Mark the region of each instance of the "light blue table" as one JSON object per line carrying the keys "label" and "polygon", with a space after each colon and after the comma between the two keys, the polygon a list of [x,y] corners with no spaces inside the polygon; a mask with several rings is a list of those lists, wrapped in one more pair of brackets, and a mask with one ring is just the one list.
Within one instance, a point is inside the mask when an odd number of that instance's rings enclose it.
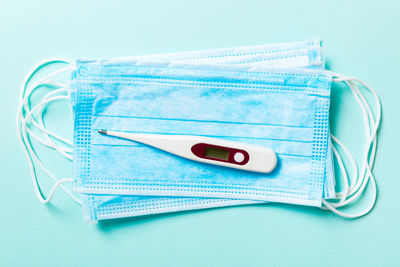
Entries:
{"label": "light blue table", "polygon": [[[397,1],[236,1],[139,1],[8,1],[0,3],[0,88],[1,92],[0,187],[0,266],[239,266],[400,266],[400,166],[399,161],[400,103],[399,63],[400,57],[400,6]],[[370,215],[358,220],[346,220],[330,213],[311,208],[278,204],[217,209],[128,219],[91,225],[84,223],[80,208],[59,191],[52,205],[41,205],[36,199],[29,175],[27,162],[17,141],[14,123],[20,83],[26,72],[37,62],[50,56],[62,56],[72,58],[105,58],[189,50],[305,40],[313,38],[323,39],[330,68],[338,72],[359,77],[371,85],[381,96],[384,111],[375,171],[379,188],[379,197],[376,207]],[[362,131],[361,114],[349,92],[341,87],[334,87],[332,99],[333,130],[359,157],[362,150]],[[51,125],[71,138],[72,125],[63,118],[68,118],[67,104],[53,105],[49,111]],[[67,175],[71,173],[70,165],[48,152],[44,156],[53,170]],[[41,183],[48,189],[50,185],[41,173]]]}

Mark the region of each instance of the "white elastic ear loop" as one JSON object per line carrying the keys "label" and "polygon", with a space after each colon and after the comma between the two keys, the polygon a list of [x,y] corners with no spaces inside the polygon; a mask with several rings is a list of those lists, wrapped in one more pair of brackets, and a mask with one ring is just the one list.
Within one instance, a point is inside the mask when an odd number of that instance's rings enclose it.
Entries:
{"label": "white elastic ear loop", "polygon": [[[57,143],[53,140],[55,133],[48,131],[52,134],[47,134],[46,132],[42,132],[47,142],[45,145],[48,145],[49,148],[53,148],[54,149],[67,159],[72,160],[72,155],[73,151],[72,146],[72,141],[71,143],[67,145],[63,145],[62,143]],[[39,117],[39,124],[42,128],[46,129],[45,127],[44,120],[44,116],[43,112],[46,108],[48,104],[52,104],[50,102],[43,106],[39,109],[38,119]],[[50,99],[45,97],[44,100]],[[69,100],[69,96],[65,99]],[[56,137],[55,140],[57,141]]]}
{"label": "white elastic ear loop", "polygon": [[[23,122],[24,126],[24,140],[30,147],[31,145],[29,143],[25,134],[27,133],[25,133],[26,127],[25,129],[26,124],[26,120],[25,118]],[[72,179],[63,179],[63,182],[71,180]],[[52,189],[54,189],[59,185],[61,184],[59,183],[57,183],[55,187]],[[36,156],[35,154],[36,161],[37,160],[39,160]],[[28,152],[33,152],[33,153],[35,152],[31,150]],[[56,99],[51,99],[51,101],[53,101]],[[49,197],[50,200],[51,196],[51,194]],[[42,168],[45,166],[41,166]],[[40,104],[39,109],[41,106]],[[55,176],[51,177],[54,178],[54,177]],[[33,114],[28,114],[31,115]],[[43,201],[46,202],[48,201]],[[41,163],[40,161],[39,163]],[[54,192],[53,190],[52,192]],[[69,193],[68,191],[67,193]]]}
{"label": "white elastic ear loop", "polygon": [[[33,125],[44,135],[47,141],[43,140],[43,139],[38,137],[29,127],[27,129],[30,136],[31,136],[43,145],[49,148],[55,149],[59,149],[61,151],[65,151],[60,154],[62,154],[65,152],[72,153],[72,142],[66,139],[61,137],[45,128],[43,120],[43,111],[46,106],[52,102],[50,101],[43,105],[42,103],[38,104],[41,106],[38,113],[39,122],[36,122],[36,118],[32,115],[31,117]],[[58,89],[48,93],[43,99],[42,102],[47,99],[51,96],[60,93],[67,91],[64,89]],[[56,145],[49,136],[65,144],[66,145]]]}
{"label": "white elastic ear loop", "polygon": [[[21,96],[20,102],[21,104],[18,111],[18,116],[23,115],[23,111],[29,112],[30,110],[29,103],[29,99],[33,92],[37,89],[42,86],[48,85],[55,86],[57,87],[57,83],[49,81],[47,80],[50,78],[66,71],[68,71],[72,69],[69,67],[67,68],[61,69],[49,74],[35,83],[29,87],[25,95],[26,84],[22,86],[22,91],[24,92]],[[65,87],[65,85],[60,85],[60,87]]]}
{"label": "white elastic ear loop", "polygon": [[[24,126],[22,130],[23,138],[24,142],[26,143],[26,147],[30,160],[29,162],[31,166],[31,170],[32,174],[36,174],[33,167],[33,162],[36,161],[46,174],[50,176],[57,184],[53,188],[54,190],[59,186],[71,197],[76,201],[76,197],[72,195],[72,193],[60,183],[59,184],[57,179],[44,165],[42,161],[38,158],[31,145],[29,141],[28,137],[26,133],[26,122],[35,111],[41,107],[38,105],[28,113],[26,118],[23,119],[22,124]],[[37,179],[36,175],[31,176],[34,180],[34,184],[37,194],[41,196],[39,198],[42,203],[48,203],[51,199],[52,195],[49,195],[46,200],[42,195],[40,189],[37,183]],[[48,100],[50,102],[59,99],[66,99],[68,96],[58,96]],[[71,179],[62,179],[63,182],[72,181]]]}
{"label": "white elastic ear loop", "polygon": [[[67,159],[72,160],[72,143],[67,147],[61,144],[57,144],[51,139],[54,138],[59,141],[70,142],[70,141],[60,137],[54,133],[46,129],[45,128],[43,118],[43,112],[44,108],[53,102],[59,100],[69,100],[69,97],[66,95],[62,95],[63,98],[51,97],[50,96],[54,95],[60,92],[66,92],[62,88],[51,92],[46,95],[43,99],[37,106],[39,110],[38,113],[39,123],[37,128],[42,131],[42,133],[47,141],[42,139],[38,137],[27,127],[28,132],[30,132],[30,136],[34,137],[40,143],[49,148],[54,149]],[[35,120],[33,114],[29,117],[34,121]],[[24,123],[27,124],[27,121]]]}
{"label": "white elastic ear loop", "polygon": [[[41,68],[46,65],[54,63],[60,63],[60,62],[70,64],[66,61],[55,59],[50,59],[50,60],[39,63],[25,78],[22,86],[20,100],[20,106],[18,112],[17,118],[19,118],[24,116],[24,111],[28,112],[30,111],[29,104],[29,98],[34,91],[43,85],[56,85],[56,83],[47,81],[50,78],[61,73],[66,71],[71,70],[71,67],[66,68],[55,71],[47,75],[32,85],[26,91],[27,84],[35,73]],[[19,124],[17,119],[17,129],[18,137],[20,134],[20,129]],[[65,142],[62,138],[60,141]],[[45,131],[45,128],[40,130]]]}
{"label": "white elastic ear loop", "polygon": [[[376,149],[376,132],[377,128],[375,129],[371,129],[371,124],[375,126],[375,121],[373,117],[372,113],[367,103],[361,93],[355,85],[350,80],[349,83],[355,90],[355,91],[360,98],[363,105],[365,105],[366,111],[364,108],[364,113],[368,116],[364,116],[364,120],[368,122],[369,127],[369,131],[367,133],[367,142],[368,146],[366,147],[365,156],[363,162],[362,171],[362,175],[363,179],[358,181],[358,183],[355,188],[360,190],[360,195],[371,178],[373,184],[375,183],[374,178],[371,171],[373,161],[375,157]],[[355,199],[360,196],[356,194],[350,197],[348,201],[356,200]],[[372,145],[372,152],[371,149],[371,143]],[[376,194],[375,190],[373,193]]]}
{"label": "white elastic ear loop", "polygon": [[[25,152],[29,160],[29,164],[35,189],[37,196],[42,203],[47,203],[50,201],[54,194],[49,195],[46,199],[41,192],[36,175],[34,164],[35,160],[37,163],[47,175],[53,179],[57,183],[53,186],[52,193],[59,186],[74,200],[79,203],[81,203],[80,200],[75,197],[68,189],[64,187],[62,183],[67,181],[71,182],[73,180],[70,178],[59,180],[46,168],[44,164],[36,154],[33,149],[30,143],[27,134],[26,127],[26,122],[35,111],[41,107],[39,105],[34,108],[28,113],[26,118],[23,119],[22,124],[23,125],[22,132],[22,139],[24,144],[26,148]],[[58,96],[51,99],[47,100],[47,102],[53,101],[59,99],[66,99],[68,96]],[[43,102],[43,105],[47,103]]]}
{"label": "white elastic ear loop", "polygon": [[[358,179],[358,176],[355,176],[355,180],[354,178],[351,183],[350,190],[346,195],[346,197],[352,195],[358,191],[364,179],[364,175],[361,175],[362,179]],[[364,115],[366,115],[364,106],[363,105],[355,91],[354,92],[353,84],[349,84],[349,82],[345,81],[345,83],[349,86],[352,91],[354,96],[355,96],[356,100],[360,106],[363,112],[364,117],[364,121],[366,125],[369,125],[368,118]],[[336,207],[342,206],[347,204],[350,201],[347,199],[343,201],[339,201],[338,203],[330,204]],[[344,144],[340,143],[340,147],[345,150],[347,155],[349,159],[354,159],[348,151]],[[339,160],[340,160],[340,155],[335,153],[335,157]],[[369,134],[368,127],[364,130],[366,130],[366,135],[368,136]],[[336,143],[340,142],[336,137],[335,139]],[[353,165],[352,163],[353,167],[354,169],[354,163]],[[344,192],[340,192],[338,193],[342,193]],[[343,178],[344,179],[348,177]]]}
{"label": "white elastic ear loop", "polygon": [[[349,151],[341,141],[332,134],[331,135],[332,145],[336,143],[344,152],[351,164],[351,168],[353,172],[352,177],[353,178],[349,181],[351,182],[348,190],[344,190],[340,192],[336,192],[336,196],[338,197],[347,196],[351,191],[354,187],[358,176],[358,167],[356,162],[354,158]],[[346,179],[348,184],[349,179],[348,181],[347,171],[344,170],[345,168],[343,164],[342,158],[340,154],[341,153],[338,153],[335,147],[331,147],[337,152],[333,154],[342,164],[339,163],[339,167],[341,168],[341,172],[346,174],[345,176],[344,174],[342,179]]]}
{"label": "white elastic ear loop", "polygon": [[[354,218],[362,216],[368,213],[374,206],[376,199],[376,183],[371,170],[374,162],[376,151],[376,134],[379,127],[381,112],[381,106],[379,98],[375,91],[357,78],[347,77],[337,74],[333,74],[336,78],[332,79],[337,82],[344,81],[352,91],[363,112],[366,127],[367,145],[363,161],[362,171],[359,176],[355,176],[352,181],[349,188],[345,187],[344,191],[337,193],[337,198],[340,198],[339,202],[328,202],[327,200],[323,200],[323,204],[330,210],[341,216],[348,218]],[[365,210],[356,214],[350,214],[344,213],[336,209],[337,207],[341,207],[351,203],[360,197],[370,180],[371,180],[372,190],[372,200]],[[374,96],[376,103],[376,122],[368,103],[363,95],[354,82],[357,82],[369,90]],[[336,142],[344,151],[351,161],[354,172],[357,168],[356,163],[347,149],[336,137],[332,136],[332,140]],[[335,153],[341,169],[343,168],[342,161],[339,154]],[[347,176],[345,178],[347,181]]]}
{"label": "white elastic ear loop", "polygon": [[[51,59],[39,63],[25,78],[22,86],[20,99],[21,101],[17,119],[17,130],[19,139],[25,149],[24,151],[28,158],[34,185],[37,196],[42,203],[48,203],[54,194],[56,188],[59,186],[74,200],[79,203],[82,202],[74,196],[69,190],[62,185],[62,183],[73,181],[69,178],[60,180],[57,180],[53,174],[49,171],[47,169],[42,162],[36,155],[30,143],[26,132],[29,128],[26,124],[28,119],[32,117],[33,113],[38,109],[53,101],[60,99],[66,99],[66,96],[50,98],[48,93],[46,101],[42,101],[34,110],[29,110],[29,97],[32,93],[35,90],[43,84],[45,84],[47,79],[65,71],[71,70],[70,67],[56,71],[46,76],[35,83],[27,89],[27,84],[35,73],[41,68],[46,65],[54,63],[70,63],[69,61],[60,59]],[[39,165],[56,183],[53,187],[47,199],[43,197],[39,187],[36,175],[36,172],[33,165],[35,160],[37,161]],[[56,135],[49,131],[47,133],[58,139]],[[24,114],[25,108],[29,118],[25,118]],[[21,126],[23,126],[23,130],[21,135]],[[20,119],[22,119],[22,124],[20,123]],[[52,82],[53,85],[57,83]],[[64,140],[68,143],[70,141]],[[60,148],[59,152],[63,150]],[[44,128],[43,126],[38,128]],[[53,147],[57,149],[57,146]],[[33,154],[33,159],[31,154]]]}
{"label": "white elastic ear loop", "polygon": [[366,172],[370,171],[368,169],[369,163],[366,162],[369,161],[368,156],[372,142],[373,149],[372,149],[375,154],[376,142],[376,137],[370,140],[371,132],[371,124],[374,125],[375,121],[371,111],[368,104],[355,84],[351,81],[344,81],[352,90],[359,104],[363,111],[363,115],[365,124],[369,126],[365,128],[366,133],[367,145],[365,153],[365,159],[363,160],[362,171],[361,177],[364,179],[358,179],[357,183],[354,188],[354,191],[358,190],[362,187],[365,187],[364,183],[367,183],[369,178],[365,178]]}
{"label": "white elastic ear loop", "polygon": [[[32,115],[32,121],[35,126],[41,131],[47,141],[45,141],[39,138],[37,141],[50,148],[57,150],[60,154],[64,155],[65,153],[72,154],[72,142],[66,139],[61,137],[45,128],[43,112],[49,104],[50,104],[55,100],[49,101],[46,100],[50,99],[54,99],[50,97],[59,93],[66,93],[66,89],[57,89],[46,94],[42,101],[39,105],[41,106],[38,112],[38,122],[35,122],[36,118]],[[64,94],[65,99],[69,100],[69,96]],[[59,142],[57,145],[53,140],[53,138]],[[46,104],[42,104],[45,100]],[[32,132],[32,137],[35,134]]]}
{"label": "white elastic ear loop", "polygon": [[[332,205],[337,206],[342,206],[346,204],[345,201],[342,201],[343,197],[340,202],[339,200],[339,203],[333,203],[328,207],[334,206]],[[357,189],[355,191],[359,190],[358,189],[357,185],[355,188]],[[360,192],[361,193],[363,190],[360,191]],[[337,156],[336,154],[335,156]],[[354,184],[353,182],[352,184]],[[351,195],[350,193],[349,195]]]}
{"label": "white elastic ear loop", "polygon": [[[338,162],[342,175],[337,177],[340,177],[345,188],[340,192],[336,192],[336,197],[333,199],[339,199],[339,202],[330,202],[324,203],[327,201],[322,200],[324,204],[325,204],[331,208],[335,208],[338,207],[343,206],[348,196],[351,195],[350,193],[358,177],[358,169],[357,164],[353,157],[346,147],[333,135],[331,134],[332,143],[332,147],[334,155]],[[338,145],[345,153],[352,166],[352,178],[350,181],[350,187],[349,184],[349,178],[347,173],[347,169],[343,163],[342,157],[334,146],[334,144]],[[321,209],[329,209],[326,207],[321,207]]]}
{"label": "white elastic ear loop", "polygon": [[343,161],[340,155],[334,146],[332,141],[332,150],[334,154],[338,161],[339,167],[341,171],[341,177],[343,177],[343,181],[342,183],[344,186],[344,188],[342,192],[338,192],[340,193],[340,197],[337,192],[335,196],[340,198],[339,202],[341,202],[345,201],[349,191],[349,183],[347,171],[345,167],[344,166]]}
{"label": "white elastic ear loop", "polygon": [[[372,139],[371,133],[376,133],[376,129],[371,129],[371,124],[375,126],[375,121],[372,113],[365,99],[359,90],[352,81],[345,81],[352,90],[363,111],[364,119],[365,123],[369,126],[366,129],[367,142],[368,146],[366,148],[365,155],[366,155],[364,160],[362,169],[363,171],[361,177],[365,178],[366,173],[370,175],[371,173],[370,169],[372,166],[371,164],[375,157],[376,143],[376,135],[374,135]],[[365,180],[363,179],[359,179],[356,184],[353,191],[350,193],[354,193],[354,191],[359,189],[364,184]],[[369,153],[371,149],[371,142],[372,144],[372,149],[371,153]],[[367,158],[370,154],[371,158]],[[379,117],[379,112],[378,115]]]}
{"label": "white elastic ear loop", "polygon": [[[343,216],[350,217],[350,216],[346,214],[339,212],[339,213],[332,209],[333,206],[337,207],[339,206],[343,206],[358,198],[362,193],[363,192],[368,181],[370,177],[368,176],[368,179],[365,179],[365,172],[359,177],[363,177],[360,179],[358,179],[357,184],[354,188],[353,192],[357,192],[355,194],[345,201],[341,201],[338,203],[328,203],[327,207],[338,214]],[[370,209],[372,209],[374,201],[372,201],[371,205],[366,209],[366,213],[361,214],[353,215],[351,217],[355,217],[360,216],[367,213]],[[374,180],[373,181],[373,200],[375,200],[376,194],[375,195],[376,191]],[[351,89],[353,89],[354,84],[348,84]],[[367,170],[369,176],[370,175],[372,175],[370,171],[371,170]],[[358,95],[355,96],[358,97]],[[372,114],[367,114],[370,115]]]}

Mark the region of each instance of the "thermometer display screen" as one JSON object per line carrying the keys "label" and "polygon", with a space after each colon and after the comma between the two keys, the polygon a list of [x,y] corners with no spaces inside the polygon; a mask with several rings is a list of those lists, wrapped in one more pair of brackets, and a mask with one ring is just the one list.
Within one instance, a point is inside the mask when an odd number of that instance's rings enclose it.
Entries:
{"label": "thermometer display screen", "polygon": [[213,147],[207,146],[205,149],[205,157],[214,158],[224,160],[228,160],[229,152],[228,150],[225,150]]}

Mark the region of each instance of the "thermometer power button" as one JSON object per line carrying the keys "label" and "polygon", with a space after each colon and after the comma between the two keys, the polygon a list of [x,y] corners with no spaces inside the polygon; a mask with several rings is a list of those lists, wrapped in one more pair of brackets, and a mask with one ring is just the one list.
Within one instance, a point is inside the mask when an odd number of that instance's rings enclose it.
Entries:
{"label": "thermometer power button", "polygon": [[234,160],[238,163],[239,163],[243,162],[245,158],[244,154],[240,152],[236,152],[234,155]]}

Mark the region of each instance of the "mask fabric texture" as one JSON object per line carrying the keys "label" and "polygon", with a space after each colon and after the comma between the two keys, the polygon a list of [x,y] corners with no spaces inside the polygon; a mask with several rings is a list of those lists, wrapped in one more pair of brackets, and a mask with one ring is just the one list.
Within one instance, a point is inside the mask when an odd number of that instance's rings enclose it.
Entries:
{"label": "mask fabric texture", "polygon": [[[328,143],[328,124],[331,77],[329,73],[321,70],[307,70],[259,69],[252,67],[231,67],[199,66],[152,62],[110,63],[106,61],[77,61],[70,87],[76,90],[75,139],[74,161],[75,191],[82,193],[229,198],[249,200],[272,201],[317,206],[321,204]],[[271,174],[250,173],[194,162],[130,141],[102,136],[97,133],[97,128],[130,132],[198,135],[209,136],[270,147],[278,153],[278,168]]]}
{"label": "mask fabric texture", "polygon": [[[323,69],[324,63],[324,59],[319,41],[312,41],[310,42],[304,42],[241,48],[212,50],[186,53],[180,53],[143,57],[139,57],[143,60],[151,60],[192,63],[206,62],[208,64],[228,64],[243,65],[250,64],[262,66],[316,68]],[[254,201],[231,199],[170,197],[131,196],[83,194],[84,208],[85,218],[89,220],[97,220],[150,214],[166,212],[216,207],[230,205],[251,204],[258,203]],[[324,198],[328,198],[334,196],[334,183],[331,145],[328,145],[326,176],[324,183]],[[114,60],[109,62],[117,63],[128,62],[138,58],[128,58]]]}

